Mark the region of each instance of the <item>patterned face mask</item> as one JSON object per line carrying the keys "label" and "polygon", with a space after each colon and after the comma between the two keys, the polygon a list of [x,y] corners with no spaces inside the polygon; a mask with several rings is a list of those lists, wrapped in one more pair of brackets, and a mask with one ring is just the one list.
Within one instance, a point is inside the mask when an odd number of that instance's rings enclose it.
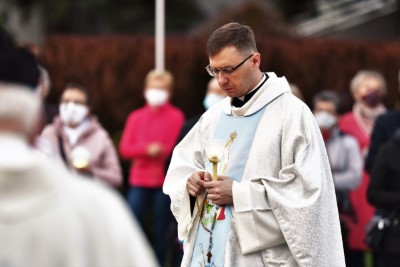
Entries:
{"label": "patterned face mask", "polygon": [[380,104],[381,100],[381,95],[379,91],[374,91],[362,97],[361,98],[362,102],[367,106],[371,108],[375,108],[376,107]]}

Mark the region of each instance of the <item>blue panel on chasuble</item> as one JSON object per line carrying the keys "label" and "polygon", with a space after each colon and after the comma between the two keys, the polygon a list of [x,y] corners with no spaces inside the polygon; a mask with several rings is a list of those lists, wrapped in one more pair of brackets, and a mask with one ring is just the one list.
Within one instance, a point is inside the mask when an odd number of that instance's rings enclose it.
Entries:
{"label": "blue panel on chasuble", "polygon": [[[222,113],[215,130],[213,138],[226,140],[226,144],[223,158],[218,165],[218,174],[228,176],[237,181],[241,180],[248,155],[258,123],[265,110],[265,106],[264,108],[255,113],[250,116],[242,117],[236,117]],[[229,229],[231,225],[232,213],[231,206],[222,206],[214,205],[212,202],[205,199],[203,205],[192,258],[191,262],[191,266],[196,267],[206,267],[210,266],[220,267],[224,265],[225,250]],[[207,162],[206,167],[207,172],[211,172],[212,168],[211,163]]]}

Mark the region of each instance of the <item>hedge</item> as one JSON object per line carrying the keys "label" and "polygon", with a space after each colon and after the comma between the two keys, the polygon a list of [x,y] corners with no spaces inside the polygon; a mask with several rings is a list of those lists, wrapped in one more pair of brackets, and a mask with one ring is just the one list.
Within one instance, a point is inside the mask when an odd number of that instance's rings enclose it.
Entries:
{"label": "hedge", "polygon": [[[48,37],[43,47],[40,62],[49,72],[53,83],[53,87],[49,98],[50,102],[57,103],[65,83],[78,82],[86,86],[92,93],[94,113],[98,116],[103,125],[113,134],[121,131],[129,113],[144,104],[143,93],[143,81],[146,73],[154,67],[154,38],[144,36],[117,36],[113,35],[97,36],[56,35]],[[349,92],[349,81],[359,69],[372,69],[382,72],[387,80],[389,90],[384,102],[389,108],[393,108],[398,97],[400,60],[400,42],[380,42],[346,41],[323,39],[306,39],[298,40],[276,39],[265,37],[257,40],[259,50],[262,56],[261,70],[266,71],[273,71],[280,75],[286,76],[289,81],[297,84],[304,95],[306,103],[310,103],[313,95],[323,89],[333,89],[341,95],[345,110],[350,110],[352,102]],[[205,51],[206,38],[171,36],[166,39],[166,68],[173,73],[175,80],[173,103],[183,110],[188,118],[203,112],[202,101],[209,77],[204,68],[209,63]]]}

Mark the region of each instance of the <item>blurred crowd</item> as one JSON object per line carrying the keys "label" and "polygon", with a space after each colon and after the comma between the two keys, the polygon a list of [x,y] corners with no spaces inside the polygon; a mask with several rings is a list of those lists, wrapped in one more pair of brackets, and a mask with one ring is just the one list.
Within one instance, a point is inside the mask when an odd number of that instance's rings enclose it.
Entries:
{"label": "blurred crowd", "polygon": [[349,83],[349,88],[354,100],[354,105],[350,112],[340,115],[341,103],[339,96],[333,91],[323,90],[313,97],[312,109],[324,139],[331,167],[333,179],[335,186],[346,262],[346,266],[354,267],[375,266],[397,266],[400,258],[398,217],[397,213],[390,223],[391,227],[385,230],[385,236],[378,246],[372,249],[366,242],[366,231],[374,216],[387,216],[399,208],[400,193],[397,180],[399,173],[395,163],[396,157],[393,148],[391,152],[384,152],[384,147],[396,141],[396,132],[400,124],[400,112],[396,110],[388,112],[382,102],[387,90],[385,80],[381,73],[371,70],[360,70]]}
{"label": "blurred crowd", "polygon": [[[128,115],[120,142],[115,144],[92,111],[90,91],[84,85],[71,82],[66,84],[57,107],[47,103],[46,98],[51,88],[51,76],[43,67],[35,66],[35,59],[28,51],[14,47],[4,34],[1,46],[0,97],[0,187],[2,193],[0,205],[1,238],[0,255],[9,261],[23,263],[24,258],[10,248],[18,249],[19,253],[35,254],[35,249],[23,247],[23,239],[13,241],[6,250],[3,222],[7,222],[8,237],[26,232],[41,223],[40,239],[50,235],[47,241],[55,255],[61,254],[50,238],[59,234],[66,235],[64,247],[77,247],[69,252],[87,266],[106,266],[105,262],[120,262],[122,267],[127,262],[147,262],[144,266],[179,266],[182,255],[182,243],[177,239],[176,224],[170,211],[170,199],[161,191],[172,152],[176,144],[183,139],[201,116],[185,119],[183,112],[171,103],[175,79],[170,72],[162,70],[151,70],[144,79],[143,97],[146,101],[145,105]],[[400,229],[398,225],[400,214],[394,216],[387,235],[377,248],[372,249],[365,243],[366,229],[374,216],[385,216],[397,211],[400,207],[400,110],[387,111],[382,102],[387,90],[384,75],[372,70],[360,70],[349,83],[349,89],[355,102],[350,112],[342,114],[340,97],[334,91],[323,88],[314,96],[310,107],[314,114],[327,150],[335,186],[347,267],[373,267],[395,266],[400,260]],[[60,176],[60,184],[53,184],[51,177],[40,179],[33,185],[26,181],[27,187],[19,192],[15,185],[6,184],[5,175],[21,176],[22,169],[30,173],[50,173],[54,176]],[[209,82],[203,102],[205,110],[225,97],[215,78]],[[125,178],[130,186],[125,201],[121,201],[118,190]],[[127,177],[123,177],[119,158],[132,162]],[[33,223],[24,219],[38,213],[46,214]],[[30,152],[41,163],[23,162]],[[55,260],[49,264],[39,260],[45,266],[69,266],[55,264],[62,256],[54,256]],[[304,100],[300,89],[292,84],[293,94]],[[6,203],[12,206],[13,200],[18,214],[7,211]],[[135,250],[136,259],[131,259],[126,255]],[[12,70],[4,64],[21,64]],[[96,265],[92,259],[97,257],[102,264]],[[73,176],[74,184],[64,182]],[[64,224],[54,228],[61,219]],[[18,222],[23,222],[25,226],[18,228]],[[37,242],[33,233],[31,242]],[[115,258],[103,256],[114,254]]]}

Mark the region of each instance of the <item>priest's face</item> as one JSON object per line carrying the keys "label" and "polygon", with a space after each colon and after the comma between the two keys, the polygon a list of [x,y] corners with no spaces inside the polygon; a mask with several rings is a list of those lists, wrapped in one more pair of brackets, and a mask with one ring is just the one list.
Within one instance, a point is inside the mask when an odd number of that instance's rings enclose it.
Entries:
{"label": "priest's face", "polygon": [[257,85],[259,81],[259,76],[260,72],[259,68],[260,62],[260,53],[248,51],[246,52],[241,52],[232,46],[223,48],[219,53],[209,57],[209,67],[214,70],[214,74],[222,90],[230,97],[239,97],[245,95]]}

